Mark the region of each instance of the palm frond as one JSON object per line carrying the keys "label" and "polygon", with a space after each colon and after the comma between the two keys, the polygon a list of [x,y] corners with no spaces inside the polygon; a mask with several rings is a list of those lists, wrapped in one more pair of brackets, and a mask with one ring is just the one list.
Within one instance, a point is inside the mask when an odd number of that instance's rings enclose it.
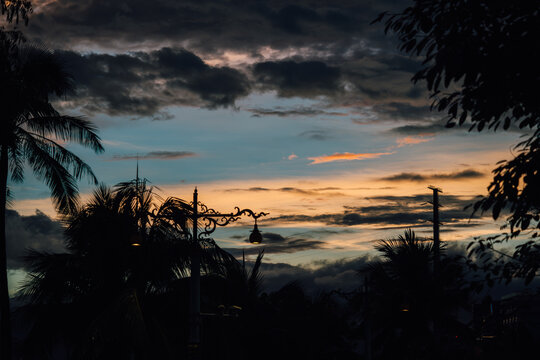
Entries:
{"label": "palm frond", "polygon": [[96,184],[98,183],[97,179],[90,166],[73,153],[54,141],[38,134],[27,132],[21,129],[19,129],[22,139],[26,140],[30,137],[32,137],[35,144],[48,153],[53,158],[63,165],[76,179],[80,179],[85,175],[89,177]]}
{"label": "palm frond", "polygon": [[6,187],[6,207],[11,207],[13,204],[13,196],[9,187]]}
{"label": "palm frond", "polygon": [[263,276],[261,272],[260,273],[260,268],[264,254],[264,249],[259,252],[257,257],[248,279],[248,290],[251,295],[256,296],[261,291],[262,287]]}
{"label": "palm frond", "polygon": [[188,224],[190,214],[193,210],[191,206],[185,201],[181,199],[173,197],[169,197],[159,206],[156,212],[154,217],[156,221],[166,221],[176,225],[178,227],[186,234],[189,233]]}
{"label": "palm frond", "polygon": [[9,147],[9,165],[8,167],[11,173],[11,181],[18,183],[22,182],[24,179],[24,159],[22,149],[18,146]]}
{"label": "palm frond", "polygon": [[18,47],[18,60],[20,76],[27,81],[34,91],[43,94],[53,94],[61,96],[74,91],[74,81],[72,75],[67,72],[59,57],[54,54],[54,52],[41,45],[34,43],[28,43]]}
{"label": "palm frond", "polygon": [[35,175],[46,183],[50,189],[52,198],[55,205],[62,213],[66,214],[77,210],[78,200],[78,188],[74,178],[57,159],[51,156],[49,152],[42,148],[33,136],[28,135],[24,137],[24,141],[23,145],[25,154],[28,161],[32,168]]}
{"label": "palm frond", "polygon": [[91,149],[97,153],[100,153],[104,151],[100,138],[97,134],[97,127],[90,122],[80,117],[65,116],[59,115],[53,116],[37,113],[41,116],[34,116],[26,119],[22,125],[30,131],[35,132],[45,137],[54,137],[66,141],[72,141]]}
{"label": "palm frond", "polygon": [[29,268],[27,281],[18,289],[17,296],[33,303],[60,303],[69,302],[78,297],[88,286],[86,281],[86,277],[81,274],[80,260],[74,258],[72,254],[63,253],[59,254],[44,252],[28,249],[23,259]]}

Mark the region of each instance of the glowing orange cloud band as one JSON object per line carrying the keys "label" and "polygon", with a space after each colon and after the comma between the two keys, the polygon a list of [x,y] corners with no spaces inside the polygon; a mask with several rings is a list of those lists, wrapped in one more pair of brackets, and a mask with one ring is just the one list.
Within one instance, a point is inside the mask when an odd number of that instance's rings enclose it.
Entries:
{"label": "glowing orange cloud band", "polygon": [[399,139],[395,142],[397,143],[397,147],[402,147],[406,145],[410,145],[422,143],[431,141],[434,138],[425,138],[425,137],[421,135],[417,137],[410,136],[404,137],[406,138]]}
{"label": "glowing orange cloud band", "polygon": [[378,158],[384,155],[392,154],[392,152],[374,153],[352,153],[346,152],[344,153],[335,153],[331,155],[325,155],[317,157],[310,157],[307,159],[312,161],[309,165],[318,164],[331,162],[338,161],[342,161],[361,160],[373,158]]}

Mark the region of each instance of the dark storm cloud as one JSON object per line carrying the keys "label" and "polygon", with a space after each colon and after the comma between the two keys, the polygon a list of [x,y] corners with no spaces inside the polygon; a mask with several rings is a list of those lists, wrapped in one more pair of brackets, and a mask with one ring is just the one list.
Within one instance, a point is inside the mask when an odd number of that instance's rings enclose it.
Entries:
{"label": "dark storm cloud", "polygon": [[57,0],[39,8],[39,2],[34,3],[38,10],[31,16],[29,30],[32,35],[63,46],[76,46],[82,43],[109,47],[120,46],[127,43],[152,44],[190,41],[191,46],[200,50],[217,51],[221,49],[256,49],[262,46],[281,48],[319,44],[350,43],[360,36],[375,32],[381,38],[380,26],[375,29],[368,25],[381,11],[403,9],[407,2],[383,1],[320,1],[302,0],[292,3],[284,0],[260,1],[233,1],[211,0],[207,1],[185,0],[157,0],[153,1],[133,0],[114,1],[98,0],[79,1],[73,0]]}
{"label": "dark storm cloud", "polygon": [[430,174],[410,173],[405,172],[390,176],[382,178],[379,180],[392,181],[414,181],[421,182],[419,181],[438,180],[466,180],[468,179],[484,177],[486,175],[473,169],[466,169],[466,170],[449,173]]}
{"label": "dark storm cloud", "polygon": [[65,251],[62,238],[63,232],[60,222],[54,220],[38,210],[36,211],[35,215],[27,216],[23,216],[13,210],[7,209],[6,215],[7,265],[8,269],[24,269],[25,265],[22,258],[25,254],[26,249],[30,248],[41,251],[56,252],[61,252]]}
{"label": "dark storm cloud", "polygon": [[323,62],[319,61],[304,61],[298,62],[289,60],[275,62],[269,61],[258,63],[254,66],[253,71],[257,83],[269,90],[276,90],[279,96],[287,97],[300,96],[309,97],[328,94],[333,94],[341,90],[340,79],[340,71],[338,67],[329,66]]}
{"label": "dark storm cloud", "polygon": [[[369,106],[382,117],[423,117],[425,94],[421,86],[411,86],[410,79],[420,66],[419,60],[395,54],[393,42],[385,38],[381,24],[370,26],[370,22],[382,11],[395,11],[405,8],[409,1],[319,1],[303,0],[293,3],[282,0],[262,2],[171,0],[144,1],[140,0],[118,1],[91,0],[83,2],[72,0],[58,0],[37,8],[28,28],[31,39],[41,40],[53,48],[98,50],[100,54],[65,51],[66,63],[71,64],[79,85],[79,99],[61,103],[67,107],[79,106],[88,113],[103,112],[112,115],[152,116],[156,119],[171,118],[164,108],[168,106],[227,107],[254,91],[275,91],[280,97],[301,97],[323,101],[327,107],[322,109],[247,109],[257,116],[341,116],[345,115],[325,109],[343,106],[352,108]],[[209,65],[201,59],[226,60],[230,51],[242,54],[233,67]],[[190,51],[169,48],[173,44],[188,47]]]}
{"label": "dark storm cloud", "polygon": [[174,160],[183,158],[199,156],[196,153],[187,151],[154,151],[145,154],[139,155],[121,155],[113,156],[111,160],[124,160],[147,159],[168,160]]}
{"label": "dark storm cloud", "polygon": [[[257,63],[251,67],[252,72],[253,88],[262,91],[274,90],[280,97],[298,97],[318,99],[323,95],[326,108],[339,107],[351,108],[351,113],[369,107],[371,112],[378,115],[379,120],[414,120],[421,123],[430,122],[442,116],[436,112],[431,112],[426,90],[420,85],[412,85],[411,78],[421,67],[421,61],[393,53],[372,53],[368,50],[362,49],[356,52],[344,54],[335,53],[331,56],[325,56],[315,52],[309,52],[279,61],[266,61]],[[255,116],[296,116],[311,115],[346,116],[350,113],[331,112],[322,107],[316,109],[292,109],[280,110],[251,109]],[[336,50],[328,48],[329,52]]]}
{"label": "dark storm cloud", "polygon": [[164,107],[171,105],[180,105],[214,107],[225,107],[234,105],[235,100],[248,94],[249,90],[249,83],[246,76],[237,70],[226,67],[211,67],[191,52],[181,49],[163,48],[149,53],[132,53],[120,55],[98,54],[93,53],[85,55],[70,51],[57,51],[59,55],[73,75],[77,86],[77,97],[70,106],[79,106],[85,111],[91,113],[101,112],[113,115],[131,115],[148,116],[155,115]]}
{"label": "dark storm cloud", "polygon": [[[378,204],[377,205],[367,206],[345,206],[343,213],[331,213],[315,215],[284,215],[272,218],[266,219],[267,222],[321,222],[330,225],[352,226],[357,225],[374,225],[384,227],[392,226],[397,227],[407,227],[428,224],[432,218],[432,212],[431,205],[427,202],[432,200],[430,195],[415,195],[411,196],[382,196],[365,198]],[[462,226],[479,226],[478,222],[471,222],[463,225],[462,221],[471,219],[471,209],[463,209],[475,201],[472,197],[463,198],[449,195],[441,196],[441,204],[445,207],[441,208],[441,220],[447,227],[458,223]]]}

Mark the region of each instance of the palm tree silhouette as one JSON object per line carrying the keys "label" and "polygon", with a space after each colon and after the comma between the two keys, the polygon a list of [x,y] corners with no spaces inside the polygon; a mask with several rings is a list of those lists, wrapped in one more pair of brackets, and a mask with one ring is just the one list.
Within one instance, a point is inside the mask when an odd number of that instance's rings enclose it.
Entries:
{"label": "palm tree silhouette", "polygon": [[155,193],[155,189],[147,184],[146,180],[135,180],[119,184],[114,190],[101,185],[95,192],[92,199],[74,213],[66,216],[65,243],[69,253],[53,254],[31,251],[27,257],[31,276],[18,293],[35,305],[32,309],[43,309],[34,320],[35,331],[31,331],[24,347],[26,351],[44,351],[45,342],[54,343],[56,334],[43,333],[55,308],[56,323],[62,323],[74,353],[88,358],[101,358],[107,354],[115,354],[116,358],[147,358],[152,350],[152,356],[167,356],[154,353],[158,348],[166,352],[167,335],[156,315],[163,310],[164,304],[158,302],[174,293],[184,286],[183,281],[189,273],[191,253],[195,251],[200,252],[203,271],[207,273],[223,273],[224,263],[231,260],[231,256],[210,241],[206,243],[194,242],[188,235],[190,205],[177,198],[168,198],[162,201]]}
{"label": "palm tree silhouette", "polygon": [[386,240],[380,240],[375,247],[382,258],[368,265],[360,271],[368,276],[369,293],[364,301],[368,301],[365,308],[370,314],[376,328],[374,342],[380,350],[379,355],[382,359],[395,357],[416,359],[429,358],[439,349],[433,348],[437,340],[434,331],[434,324],[438,325],[439,336],[455,328],[455,310],[467,304],[468,292],[464,278],[464,267],[455,257],[447,256],[444,245],[441,250],[441,271],[435,275],[433,271],[434,247],[432,242],[418,236],[409,228],[403,235]]}
{"label": "palm tree silhouette", "polygon": [[14,182],[22,182],[24,178],[23,170],[26,163],[31,167],[35,175],[49,186],[54,204],[61,211],[65,213],[74,210],[77,204],[77,190],[76,180],[87,174],[95,183],[97,181],[90,167],[77,156],[62,146],[62,142],[74,141],[97,152],[103,151],[99,138],[93,125],[87,121],[79,118],[60,115],[51,104],[49,95],[63,96],[73,89],[72,79],[52,52],[35,46],[21,45],[20,38],[15,33],[3,32],[0,38],[0,75],[2,86],[0,90],[0,107],[2,111],[2,130],[0,136],[0,266],[2,273],[0,277],[0,332],[2,353],[6,359],[11,358],[10,351],[11,344],[9,299],[6,269],[5,215],[7,195],[7,184],[8,176]]}

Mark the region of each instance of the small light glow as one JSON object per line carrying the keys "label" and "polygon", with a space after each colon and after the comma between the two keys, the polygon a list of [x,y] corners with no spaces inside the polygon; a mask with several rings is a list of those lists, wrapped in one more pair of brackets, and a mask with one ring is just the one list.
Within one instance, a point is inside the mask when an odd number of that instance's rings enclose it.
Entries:
{"label": "small light glow", "polygon": [[142,245],[139,243],[132,243],[131,246],[136,247],[138,247]]}

